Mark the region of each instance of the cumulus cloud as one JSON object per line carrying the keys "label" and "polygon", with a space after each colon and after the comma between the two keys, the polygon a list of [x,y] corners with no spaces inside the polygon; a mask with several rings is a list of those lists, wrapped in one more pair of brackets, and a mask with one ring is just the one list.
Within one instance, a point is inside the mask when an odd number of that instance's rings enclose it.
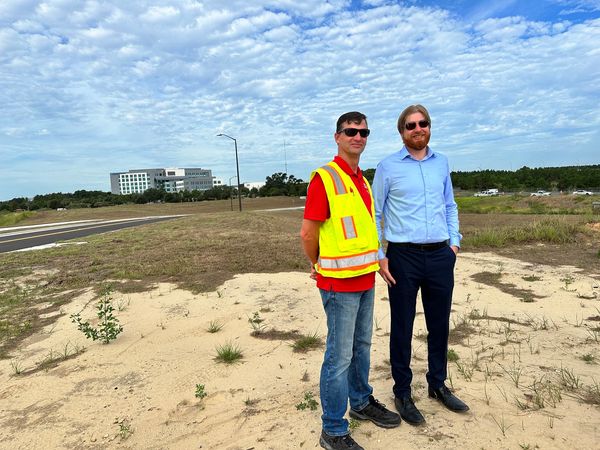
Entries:
{"label": "cumulus cloud", "polygon": [[[258,0],[137,2],[54,0],[3,0],[0,4],[0,169],[0,198],[39,193],[37,172],[66,174],[53,179],[57,190],[108,189],[108,173],[135,167],[202,166],[224,179],[232,175],[232,141],[215,137],[220,131],[238,138],[242,179],[246,181],[260,180],[287,165],[290,173],[305,179],[315,164],[325,161],[335,153],[332,136],[335,121],[342,112],[359,109],[367,114],[372,132],[362,166],[374,167],[381,158],[400,147],[394,121],[402,108],[417,101],[429,107],[434,119],[432,145],[449,155],[454,168],[461,170],[571,164],[564,147],[577,142],[578,163],[597,163],[600,80],[600,20],[591,15],[579,20],[557,14],[552,20],[533,19],[500,8],[505,2],[488,2],[475,19],[435,6],[409,6],[386,0],[369,0],[361,3],[344,0]],[[563,8],[593,8],[593,2],[564,2]]]}

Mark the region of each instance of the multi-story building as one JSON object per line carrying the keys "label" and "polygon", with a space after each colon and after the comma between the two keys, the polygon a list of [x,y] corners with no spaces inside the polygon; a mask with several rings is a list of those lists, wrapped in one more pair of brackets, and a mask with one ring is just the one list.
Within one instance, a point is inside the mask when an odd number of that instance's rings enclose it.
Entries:
{"label": "multi-story building", "polygon": [[210,170],[199,168],[160,168],[156,169],[137,169],[126,172],[110,173],[111,189],[112,194],[124,194],[141,193],[150,188],[163,189],[167,192],[173,192],[211,189],[214,185],[215,178]]}

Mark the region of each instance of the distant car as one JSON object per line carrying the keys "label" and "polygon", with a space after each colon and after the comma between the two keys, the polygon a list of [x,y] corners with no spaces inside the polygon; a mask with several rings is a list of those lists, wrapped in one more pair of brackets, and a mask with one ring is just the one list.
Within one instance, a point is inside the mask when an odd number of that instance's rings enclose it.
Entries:
{"label": "distant car", "polygon": [[552,193],[543,190],[539,190],[539,191],[531,193],[530,196],[533,197],[539,197],[550,196],[551,194]]}
{"label": "distant car", "polygon": [[593,195],[593,193],[589,191],[583,190],[577,190],[573,192],[572,195],[584,195],[589,196]]}
{"label": "distant car", "polygon": [[475,193],[474,196],[476,197],[480,197],[495,196],[499,195],[499,193],[498,189],[488,189]]}

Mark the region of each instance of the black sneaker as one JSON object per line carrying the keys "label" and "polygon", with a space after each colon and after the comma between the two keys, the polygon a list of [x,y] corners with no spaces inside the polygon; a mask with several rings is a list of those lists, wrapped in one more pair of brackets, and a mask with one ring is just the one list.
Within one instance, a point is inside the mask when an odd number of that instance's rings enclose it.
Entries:
{"label": "black sneaker", "polygon": [[342,436],[329,436],[323,431],[320,437],[320,445],[327,450],[363,450],[365,449],[355,442],[349,434]]}
{"label": "black sneaker", "polygon": [[399,426],[401,422],[401,417],[396,413],[387,409],[384,404],[381,403],[371,395],[369,397],[369,404],[359,411],[351,409],[349,413],[350,417],[362,420],[370,420],[376,425],[385,428],[391,428]]}

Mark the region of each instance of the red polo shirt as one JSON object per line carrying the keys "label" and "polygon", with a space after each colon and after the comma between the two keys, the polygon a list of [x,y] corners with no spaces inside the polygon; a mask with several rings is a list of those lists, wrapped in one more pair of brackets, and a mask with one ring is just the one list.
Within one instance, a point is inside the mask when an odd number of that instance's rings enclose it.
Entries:
{"label": "red polo shirt", "polygon": [[[323,222],[330,217],[330,210],[326,192],[323,182],[319,174],[316,174],[310,183],[308,188],[304,214],[304,219]],[[354,292],[367,290],[373,288],[375,281],[375,272],[370,273],[350,278],[337,278],[327,277],[317,274],[317,287],[323,290],[341,292]],[[369,212],[371,212],[371,198],[367,187],[363,181],[362,172],[358,167],[356,175],[346,162],[338,156],[335,156],[334,160],[344,172],[350,176],[362,198]]]}

